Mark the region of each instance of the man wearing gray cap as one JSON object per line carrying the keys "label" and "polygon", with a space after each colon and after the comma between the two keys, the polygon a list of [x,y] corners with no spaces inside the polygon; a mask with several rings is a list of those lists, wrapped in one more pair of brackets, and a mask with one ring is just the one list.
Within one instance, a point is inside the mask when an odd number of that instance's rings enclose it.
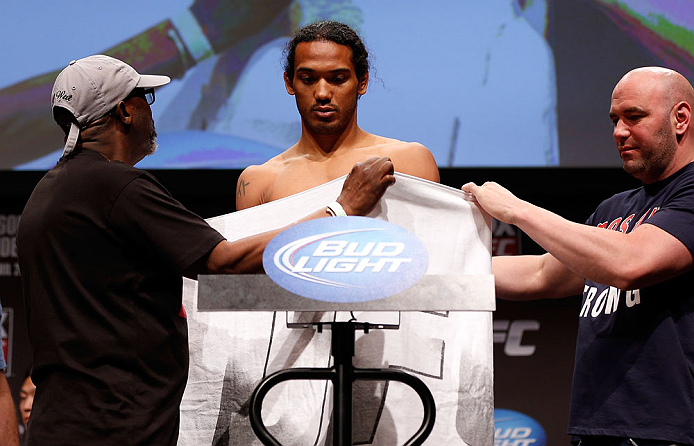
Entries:
{"label": "man wearing gray cap", "polygon": [[[18,252],[27,311],[27,322],[33,349],[33,380],[37,387],[27,439],[27,445],[175,445],[178,434],[179,407],[187,376],[188,352],[185,313],[181,304],[182,275],[195,278],[198,273],[242,273],[262,270],[262,249],[280,230],[230,242],[175,200],[153,176],[132,166],[156,149],[156,135],[150,106],[154,100],[154,88],[170,82],[167,76],[140,75],[129,65],[107,56],[91,56],[71,63],[56,78],[52,94],[53,116],[67,135],[62,159],[39,182],[26,205],[18,232]],[[374,158],[354,166],[337,201],[351,215],[366,215],[375,205],[388,186],[394,182],[392,162],[387,158]],[[304,219],[330,216],[327,206]]]}

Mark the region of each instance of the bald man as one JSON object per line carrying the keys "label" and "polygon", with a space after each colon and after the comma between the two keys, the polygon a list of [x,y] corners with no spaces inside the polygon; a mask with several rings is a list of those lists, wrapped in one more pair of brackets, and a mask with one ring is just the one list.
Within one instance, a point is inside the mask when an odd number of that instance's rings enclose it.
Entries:
{"label": "bald man", "polygon": [[614,127],[613,134],[625,171],[643,182],[642,187],[615,195],[602,203],[584,225],[567,221],[559,216],[519,199],[497,184],[488,182],[481,186],[470,183],[463,186],[495,218],[519,227],[547,251],[545,255],[493,258],[497,297],[516,300],[571,296],[584,293],[580,312],[569,428],[575,445],[694,445],[694,275],[692,271],[694,243],[694,146],[692,123],[694,92],[690,83],[679,73],[659,67],[645,67],[628,72],[614,88],[609,115]]}

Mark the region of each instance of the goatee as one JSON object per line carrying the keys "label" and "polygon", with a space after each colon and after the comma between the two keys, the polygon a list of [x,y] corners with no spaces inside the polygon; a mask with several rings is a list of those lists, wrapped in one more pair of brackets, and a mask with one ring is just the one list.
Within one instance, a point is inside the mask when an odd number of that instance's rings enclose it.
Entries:
{"label": "goatee", "polygon": [[149,139],[147,155],[151,155],[155,153],[158,147],[157,137],[157,133],[155,128],[153,124]]}

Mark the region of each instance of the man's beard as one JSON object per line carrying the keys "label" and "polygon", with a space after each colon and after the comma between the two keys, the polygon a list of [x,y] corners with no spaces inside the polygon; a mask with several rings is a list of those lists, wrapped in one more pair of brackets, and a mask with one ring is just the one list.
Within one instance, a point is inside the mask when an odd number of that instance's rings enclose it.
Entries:
{"label": "man's beard", "polygon": [[664,120],[661,126],[656,133],[657,138],[652,142],[648,142],[650,143],[648,156],[629,163],[624,163],[623,167],[626,172],[642,180],[644,173],[650,176],[659,176],[669,165],[674,157],[677,150],[677,145],[675,141],[675,137],[669,127],[669,122]]}
{"label": "man's beard", "polygon": [[[320,135],[331,135],[339,133],[343,131],[349,121],[341,112],[341,108],[333,105],[332,108],[338,115],[338,119],[334,121],[328,122],[319,120],[314,122],[310,119],[305,119],[304,121],[309,129],[313,132]],[[314,104],[309,110],[307,114],[308,115],[313,112],[317,104]]]}
{"label": "man's beard", "polygon": [[146,155],[151,155],[155,153],[158,147],[157,136],[156,128],[155,127],[153,123],[152,125],[152,129],[150,135],[149,134],[148,149]]}
{"label": "man's beard", "polygon": [[358,95],[353,103],[347,103],[340,106],[332,104],[327,104],[338,114],[338,119],[330,122],[320,121],[312,121],[310,118],[310,114],[319,104],[314,104],[302,113],[300,109],[300,115],[302,116],[302,120],[308,129],[318,135],[334,135],[343,132],[350,122],[356,111],[359,97]]}

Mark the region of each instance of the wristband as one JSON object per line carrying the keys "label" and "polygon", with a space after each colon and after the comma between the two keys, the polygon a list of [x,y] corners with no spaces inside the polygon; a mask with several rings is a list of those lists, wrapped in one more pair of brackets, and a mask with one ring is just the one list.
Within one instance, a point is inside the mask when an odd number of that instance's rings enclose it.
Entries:
{"label": "wristband", "polygon": [[347,215],[340,203],[336,201],[327,206],[327,209],[331,216],[343,217]]}

